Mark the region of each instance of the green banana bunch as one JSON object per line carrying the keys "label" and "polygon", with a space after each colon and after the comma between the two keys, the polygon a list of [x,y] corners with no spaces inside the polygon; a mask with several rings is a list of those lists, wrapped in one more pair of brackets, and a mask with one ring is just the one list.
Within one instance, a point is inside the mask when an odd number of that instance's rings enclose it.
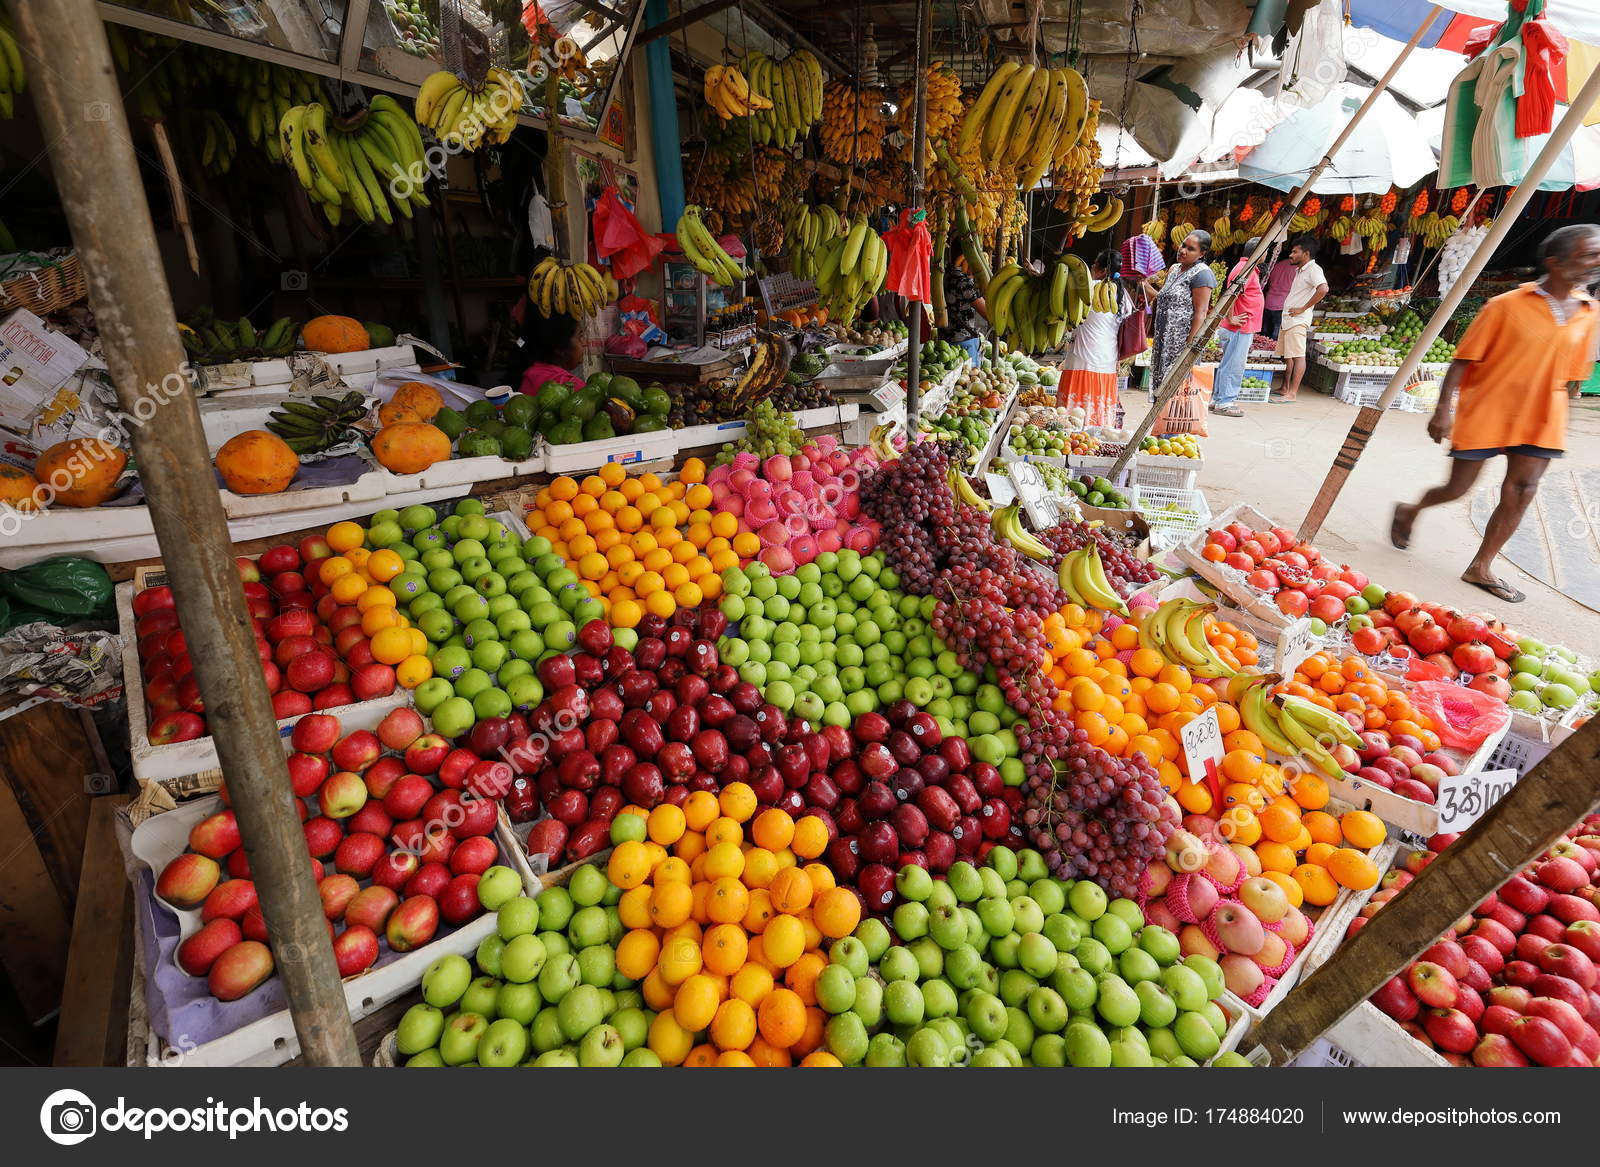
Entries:
{"label": "green banana bunch", "polygon": [[277,128],[282,155],[314,202],[318,203],[331,224],[338,225],[346,208],[364,223],[394,224],[396,212],[409,220],[414,205],[429,205],[423,188],[428,175],[420,129],[391,97],[378,94],[355,123],[348,127],[330,123],[327,108],[317,101],[288,108]]}
{"label": "green banana bunch", "polygon": [[748,79],[749,92],[765,95],[771,108],[757,108],[750,115],[750,127],[756,142],[788,148],[806,137],[812,126],[822,119],[824,80],[820,63],[808,49],[798,49],[778,62],[759,52],[748,54],[743,63],[743,76]]}
{"label": "green banana bunch", "polygon": [[269,417],[265,427],[284,440],[297,455],[319,453],[341,442],[351,426],[367,414],[366,398],[360,391],[352,391],[339,398],[316,395],[307,400],[287,399]]}
{"label": "green banana bunch", "polygon": [[820,259],[823,246],[840,235],[841,219],[832,206],[825,205],[815,208],[802,204],[795,204],[784,216],[784,238],[788,244],[791,273],[800,279],[815,279],[820,266]]}
{"label": "green banana bunch", "polygon": [[241,117],[248,140],[262,150],[272,162],[281,164],[284,160],[278,128],[290,108],[319,100],[317,82],[313,75],[269,62],[223,54],[228,75],[225,80],[234,88],[236,108]]}
{"label": "green banana bunch", "polygon": [[1345,773],[1333,755],[1332,747],[1341,745],[1357,750],[1362,743],[1353,728],[1338,714],[1297,697],[1271,694],[1274,676],[1238,674],[1230,684],[1230,700],[1235,698],[1245,727],[1255,733],[1270,752],[1291,758],[1303,756],[1328,777],[1341,778]]}
{"label": "green banana bunch", "polygon": [[27,78],[23,60],[8,17],[0,10],[0,118],[8,119],[13,116],[16,96],[26,88]]}
{"label": "green banana bunch", "polygon": [[1105,302],[1104,292],[1098,298],[1086,263],[1075,255],[1066,255],[1056,260],[1043,276],[1036,276],[1011,262],[997,271],[985,289],[990,323],[1014,350],[1035,353],[1061,346],[1067,329],[1081,324],[1089,312]]}
{"label": "green banana bunch", "polygon": [[701,218],[701,207],[689,204],[685,208],[676,225],[676,237],[680,250],[693,266],[710,280],[721,286],[731,285],[743,279],[747,275],[717,241]]}
{"label": "green banana bunch", "polygon": [[854,321],[858,312],[884,285],[887,273],[888,251],[881,238],[869,225],[864,215],[856,215],[844,235],[831,238],[824,242],[814,281],[823,304],[829,310],[830,318],[848,326]]}
{"label": "green banana bunch", "polygon": [[246,316],[235,322],[217,320],[207,308],[179,326],[180,334],[186,350],[195,361],[202,364],[215,364],[241,360],[255,360],[285,356],[294,349],[297,331],[291,317],[285,316],[278,319],[265,330],[257,330]]}

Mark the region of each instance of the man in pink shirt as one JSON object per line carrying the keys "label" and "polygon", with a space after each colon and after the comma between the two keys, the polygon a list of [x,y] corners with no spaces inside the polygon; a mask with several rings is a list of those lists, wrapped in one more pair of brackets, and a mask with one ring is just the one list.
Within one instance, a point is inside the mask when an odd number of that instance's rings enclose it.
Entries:
{"label": "man in pink shirt", "polygon": [[[1235,402],[1242,388],[1243,368],[1254,337],[1261,327],[1264,308],[1264,295],[1257,272],[1252,269],[1223,327],[1219,327],[1216,334],[1222,346],[1222,359],[1215,376],[1212,412],[1226,417],[1244,417]],[[1238,278],[1248,261],[1246,257],[1240,259],[1228,277],[1230,283]]]}
{"label": "man in pink shirt", "polygon": [[1264,309],[1261,333],[1273,339],[1277,339],[1281,327],[1284,307],[1298,270],[1284,255],[1270,269],[1264,288]]}

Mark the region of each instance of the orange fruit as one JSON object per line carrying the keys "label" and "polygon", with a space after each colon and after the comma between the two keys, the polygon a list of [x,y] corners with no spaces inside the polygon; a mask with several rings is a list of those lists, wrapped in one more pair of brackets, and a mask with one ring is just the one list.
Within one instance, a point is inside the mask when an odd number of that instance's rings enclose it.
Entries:
{"label": "orange fruit", "polygon": [[1280,886],[1285,892],[1291,905],[1298,908],[1304,903],[1304,893],[1300,883],[1293,878],[1291,874],[1275,869],[1264,869],[1262,875]]}
{"label": "orange fruit", "polygon": [[1344,813],[1338,821],[1345,840],[1353,847],[1363,850],[1369,850],[1383,842],[1387,833],[1385,825],[1380,818],[1368,811],[1360,810],[1354,810]]}
{"label": "orange fruit", "polygon": [[691,1033],[696,1033],[709,1027],[721,1002],[716,982],[703,972],[689,977],[679,986],[674,1000],[673,1015],[681,1027]]}
{"label": "orange fruit", "polygon": [[1323,811],[1311,811],[1304,814],[1301,819],[1301,824],[1316,842],[1330,844],[1337,846],[1344,840],[1338,820]]}
{"label": "orange fruit", "polygon": [[1333,844],[1314,842],[1304,847],[1304,863],[1320,866],[1326,866],[1327,862],[1337,849]]}
{"label": "orange fruit", "polygon": [[635,980],[643,980],[655,969],[660,950],[660,943],[654,932],[648,928],[635,928],[624,935],[616,948],[616,968],[625,976]]}
{"label": "orange fruit", "polygon": [[364,528],[352,521],[342,521],[331,525],[324,537],[335,553],[342,553],[362,547],[365,541],[366,533]]}
{"label": "orange fruit", "polygon": [[749,907],[749,893],[744,884],[734,877],[722,876],[711,883],[707,908],[707,915],[710,920],[719,924],[733,924],[742,921]]}
{"label": "orange fruit", "polygon": [[1319,776],[1308,772],[1303,772],[1288,782],[1288,789],[1295,802],[1303,808],[1309,810],[1318,810],[1327,805],[1330,796],[1326,781]]}
{"label": "orange fruit", "polygon": [[1301,829],[1300,817],[1280,806],[1275,805],[1265,808],[1260,815],[1261,830],[1264,837],[1273,842],[1290,843],[1297,837]]}
{"label": "orange fruit", "polygon": [[414,689],[433,676],[433,667],[430,659],[427,655],[416,654],[409,656],[396,667],[396,680],[401,687],[408,690]]}
{"label": "orange fruit", "polygon": [[746,1052],[757,1068],[787,1068],[793,1065],[793,1058],[787,1049],[776,1048],[759,1036],[751,1044]]}
{"label": "orange fruit", "polygon": [[657,884],[651,893],[650,912],[652,922],[656,927],[673,928],[689,919],[693,901],[693,891],[687,883],[670,882]]}
{"label": "orange fruit", "polygon": [[720,1003],[710,1024],[710,1038],[719,1049],[726,1051],[742,1051],[748,1048],[757,1034],[757,1019],[755,1010],[750,1003],[736,996]]}
{"label": "orange fruit", "polygon": [[813,814],[802,818],[796,823],[790,846],[799,857],[809,859],[819,857],[827,847],[829,839],[827,828],[821,819]]}
{"label": "orange fruit", "polygon": [[737,882],[744,865],[744,857],[738,843],[731,841],[718,842],[709,848],[704,869],[705,878],[709,880],[717,880],[725,877]]}
{"label": "orange fruit", "polygon": [[408,630],[395,625],[378,631],[371,639],[370,648],[374,660],[383,664],[398,665],[412,654],[412,641]]}
{"label": "orange fruit", "polygon": [[821,934],[830,939],[836,939],[851,934],[860,922],[861,911],[860,902],[855,893],[847,888],[832,887],[824,891],[817,897],[813,910],[813,919]]}
{"label": "orange fruit", "polygon": [[752,838],[757,845],[776,852],[788,847],[795,833],[794,820],[784,811],[774,807],[763,811],[756,819],[753,825]]}
{"label": "orange fruit", "polygon": [[650,929],[652,922],[649,912],[649,902],[653,889],[647,885],[642,885],[624,892],[617,905],[620,920],[625,927],[632,929]]}
{"label": "orange fruit", "polygon": [[693,1047],[693,1036],[679,1025],[671,1011],[662,1011],[657,1013],[649,1028],[647,1045],[657,1056],[663,1065],[674,1066],[683,1064]]}
{"label": "orange fruit", "polygon": [[807,1054],[798,1065],[802,1068],[842,1068],[843,1064],[832,1054],[824,1050],[818,1049]]}
{"label": "orange fruit", "polygon": [[775,913],[770,896],[765,889],[759,888],[752,891],[746,914],[741,923],[748,933],[759,936],[765,929],[768,923]]}
{"label": "orange fruit", "polygon": [[650,855],[643,842],[630,840],[616,845],[608,862],[607,875],[613,885],[626,891],[640,886],[648,879],[651,869]]}
{"label": "orange fruit", "polygon": [[721,813],[716,795],[708,791],[698,790],[689,794],[682,805],[685,816],[686,825],[689,830],[703,832]]}
{"label": "orange fruit", "polygon": [[786,970],[784,978],[785,986],[795,991],[808,1006],[816,1004],[815,981],[828,963],[827,958],[815,951],[808,951]]}
{"label": "orange fruit", "polygon": [[1297,865],[1295,854],[1286,844],[1263,839],[1255,845],[1254,849],[1263,869],[1264,876],[1275,871],[1286,875],[1292,872]]}
{"label": "orange fruit", "polygon": [[1292,877],[1300,887],[1306,903],[1319,907],[1331,904],[1339,894],[1339,885],[1330,872],[1326,868],[1313,864],[1307,863],[1299,866],[1291,873]]}
{"label": "orange fruit", "polygon": [[727,923],[716,923],[708,929],[702,941],[702,958],[705,966],[710,972],[730,977],[746,964],[749,944],[742,925],[738,922]]}
{"label": "orange fruit", "polygon": [[774,906],[779,912],[798,913],[810,905],[814,892],[810,877],[801,868],[791,867],[779,872],[773,879],[768,889]]}
{"label": "orange fruit", "polygon": [[805,1003],[792,989],[776,988],[762,1000],[757,1012],[760,1035],[768,1043],[777,1049],[786,1050],[795,1045],[804,1035],[807,1022]]}
{"label": "orange fruit", "polygon": [[769,963],[780,969],[786,968],[800,958],[805,949],[805,927],[797,917],[787,914],[776,914],[768,922],[761,936],[762,950]]}
{"label": "orange fruit", "polygon": [[1365,890],[1372,887],[1378,882],[1379,874],[1375,864],[1365,854],[1351,848],[1339,848],[1327,859],[1326,866],[1329,874],[1342,886],[1356,890]]}
{"label": "orange fruit", "polygon": [[743,1001],[753,1007],[758,1006],[760,1002],[774,987],[775,983],[772,971],[761,965],[748,961],[732,975],[729,988],[731,996]]}
{"label": "orange fruit", "polygon": [[668,803],[663,803],[651,810],[647,824],[648,836],[654,841],[664,846],[674,843],[683,833],[686,827],[685,815],[681,808]]}

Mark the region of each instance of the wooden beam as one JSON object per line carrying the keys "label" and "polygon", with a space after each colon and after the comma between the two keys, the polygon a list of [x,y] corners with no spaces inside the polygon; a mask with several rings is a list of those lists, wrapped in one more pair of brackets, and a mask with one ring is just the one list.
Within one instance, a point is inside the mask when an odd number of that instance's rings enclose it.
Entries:
{"label": "wooden beam", "polygon": [[1594,774],[1600,762],[1600,720],[1590,722],[1544,759],[1467,832],[1436,859],[1265,1018],[1252,1039],[1266,1050],[1275,1066],[1287,1065],[1318,1037],[1366,999],[1494,891],[1534,860],[1598,804]]}
{"label": "wooden beam", "polygon": [[[746,8],[752,17],[771,33],[782,36],[794,47],[802,47],[811,51],[825,70],[837,77],[853,77],[853,71],[842,64],[839,59],[799,31],[783,16],[759,0],[746,0]],[[818,14],[813,10],[807,12],[808,20]],[[916,0],[905,0],[907,4]]]}
{"label": "wooden beam", "polygon": [[710,0],[710,2],[689,11],[684,12],[644,31],[637,37],[635,43],[641,45],[686,28],[735,5],[740,0]]}
{"label": "wooden beam", "polygon": [[77,902],[67,960],[53,1058],[55,1067],[124,1065],[133,950],[133,888],[124,871],[116,835],[116,812],[132,799],[128,795],[97,797],[92,803]]}

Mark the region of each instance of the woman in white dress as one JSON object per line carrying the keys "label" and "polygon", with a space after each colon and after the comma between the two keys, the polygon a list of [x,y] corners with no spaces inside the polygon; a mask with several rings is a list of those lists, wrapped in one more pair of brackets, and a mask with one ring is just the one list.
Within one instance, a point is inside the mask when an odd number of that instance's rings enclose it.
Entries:
{"label": "woman in white dress", "polygon": [[1089,267],[1095,283],[1111,280],[1114,290],[1114,310],[1109,312],[1090,311],[1081,324],[1073,330],[1070,349],[1058,385],[1058,406],[1083,408],[1086,426],[1115,426],[1118,404],[1117,379],[1119,326],[1132,310],[1131,301],[1120,280],[1121,258],[1117,251],[1108,249],[1097,255]]}

